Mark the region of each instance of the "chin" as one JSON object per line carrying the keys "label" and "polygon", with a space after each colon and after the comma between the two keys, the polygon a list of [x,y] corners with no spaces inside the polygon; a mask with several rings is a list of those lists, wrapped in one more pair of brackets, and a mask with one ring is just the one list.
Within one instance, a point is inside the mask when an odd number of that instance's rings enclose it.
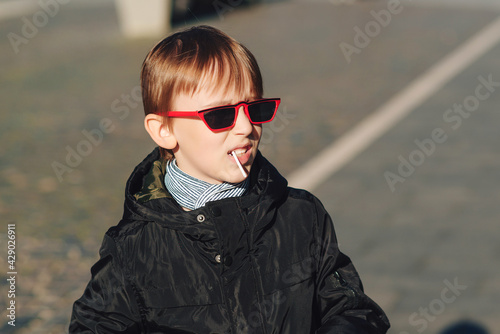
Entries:
{"label": "chin", "polygon": [[226,181],[226,182],[231,183],[238,183],[242,182],[247,178],[242,176],[239,172],[238,170],[238,175],[230,177]]}
{"label": "chin", "polygon": [[243,177],[238,177],[240,178],[235,178],[230,181],[227,182],[231,183],[236,184],[241,182],[245,180]]}

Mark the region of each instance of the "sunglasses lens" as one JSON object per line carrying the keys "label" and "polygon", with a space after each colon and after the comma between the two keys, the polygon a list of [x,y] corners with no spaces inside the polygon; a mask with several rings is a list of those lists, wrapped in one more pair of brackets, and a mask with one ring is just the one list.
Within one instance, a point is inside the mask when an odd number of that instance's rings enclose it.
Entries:
{"label": "sunglasses lens", "polygon": [[276,101],[265,101],[263,102],[256,103],[248,106],[248,112],[250,116],[252,122],[257,123],[261,123],[268,122],[272,120],[275,114],[276,108]]}
{"label": "sunglasses lens", "polygon": [[[236,118],[236,112],[235,107],[222,107],[206,111],[202,113],[206,124],[213,130],[219,130],[229,128],[233,126]],[[248,105],[248,113],[250,117],[250,121],[255,124],[265,123],[271,121],[275,115],[277,107],[277,101],[259,101]]]}
{"label": "sunglasses lens", "polygon": [[235,107],[231,108],[226,108],[218,109],[210,111],[204,113],[204,118],[207,125],[213,130],[217,130],[229,127],[234,123],[235,117]]}

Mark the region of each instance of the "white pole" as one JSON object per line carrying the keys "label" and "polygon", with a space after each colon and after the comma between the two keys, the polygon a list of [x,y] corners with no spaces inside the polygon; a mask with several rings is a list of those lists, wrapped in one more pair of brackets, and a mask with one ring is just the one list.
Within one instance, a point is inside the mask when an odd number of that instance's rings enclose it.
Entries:
{"label": "white pole", "polygon": [[171,29],[172,0],[115,0],[120,28],[124,36],[128,38],[155,37],[160,37],[166,35]]}

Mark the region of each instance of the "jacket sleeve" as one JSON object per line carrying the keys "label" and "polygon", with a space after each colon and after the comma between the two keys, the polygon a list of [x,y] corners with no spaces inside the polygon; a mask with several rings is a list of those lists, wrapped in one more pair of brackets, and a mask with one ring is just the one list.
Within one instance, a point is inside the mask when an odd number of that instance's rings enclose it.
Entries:
{"label": "jacket sleeve", "polygon": [[110,333],[142,333],[139,308],[137,304],[134,290],[132,286],[128,284],[123,263],[117,247],[114,240],[106,234],[100,250],[100,259],[91,269],[91,279],[86,288],[82,297],[74,303],[72,315],[70,324],[69,333],[97,333],[101,334]]}
{"label": "jacket sleeve", "polygon": [[364,293],[360,278],[350,259],[339,250],[331,218],[317,199],[318,235],[319,247],[317,247],[318,271],[316,286],[316,297],[320,318],[320,325],[315,334],[352,333],[386,333],[390,325],[388,320],[381,308]]}

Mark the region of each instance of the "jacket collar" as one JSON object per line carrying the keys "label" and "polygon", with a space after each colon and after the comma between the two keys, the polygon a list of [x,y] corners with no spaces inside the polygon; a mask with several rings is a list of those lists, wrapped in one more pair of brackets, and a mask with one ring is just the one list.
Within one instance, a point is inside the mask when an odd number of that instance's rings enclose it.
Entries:
{"label": "jacket collar", "polygon": [[[175,202],[164,186],[163,179],[165,172],[165,163],[160,156],[159,148],[155,148],[135,169],[127,182],[125,198],[125,207],[123,219],[127,220],[150,221],[156,221],[171,228],[183,229],[189,225],[196,224],[196,217],[203,208],[186,212]],[[287,187],[287,180],[281,176],[274,166],[258,152],[251,170],[250,179],[250,189],[247,194],[239,198],[240,204],[247,211],[253,210],[257,206],[272,206],[286,195]]]}

